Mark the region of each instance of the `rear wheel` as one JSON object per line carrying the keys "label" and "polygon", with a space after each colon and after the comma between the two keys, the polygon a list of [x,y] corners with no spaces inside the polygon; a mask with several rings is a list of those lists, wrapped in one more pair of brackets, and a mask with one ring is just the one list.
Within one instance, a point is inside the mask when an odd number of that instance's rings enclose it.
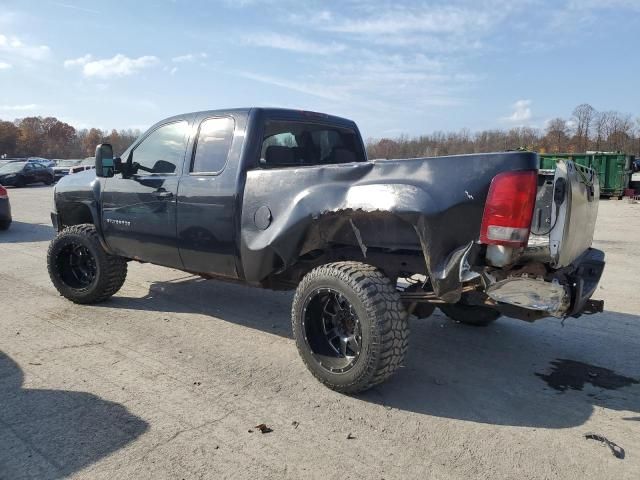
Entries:
{"label": "rear wheel", "polygon": [[0,231],[2,231],[7,230],[10,226],[12,221],[9,219],[5,220],[0,220]]}
{"label": "rear wheel", "polygon": [[15,183],[15,187],[18,188],[24,187],[26,184],[24,178],[20,177]]}
{"label": "rear wheel", "polygon": [[406,314],[398,293],[388,278],[373,266],[355,262],[338,262],[318,267],[305,276],[297,288],[292,307],[292,325],[297,347],[306,366],[317,379],[330,388],[345,393],[353,393],[365,390],[388,379],[402,363],[408,348],[409,329]]}
{"label": "rear wheel", "polygon": [[102,302],[116,293],[124,283],[127,271],[127,264],[125,259],[110,255],[104,250],[99,240],[95,226],[90,224],[82,224],[66,228],[53,239],[48,250],[47,261],[48,271],[53,284],[61,295],[75,303],[86,304]]}
{"label": "rear wheel", "polygon": [[475,326],[487,326],[499,318],[502,315],[497,311],[487,307],[457,303],[458,304],[443,304],[439,305],[439,309],[448,317],[463,324]]}
{"label": "rear wheel", "polygon": [[54,182],[54,178],[55,177],[51,176],[47,178],[44,183],[47,185],[52,185]]}

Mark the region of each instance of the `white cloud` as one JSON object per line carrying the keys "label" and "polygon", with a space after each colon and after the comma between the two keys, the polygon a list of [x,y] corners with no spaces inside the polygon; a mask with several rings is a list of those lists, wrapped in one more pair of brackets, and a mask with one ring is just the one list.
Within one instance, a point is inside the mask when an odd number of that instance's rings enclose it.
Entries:
{"label": "white cloud", "polygon": [[93,59],[93,57],[91,54],[87,54],[83,56],[75,59],[69,59],[64,61],[64,67],[67,68],[74,68],[79,66],[83,66]]}
{"label": "white cloud", "polygon": [[197,60],[202,60],[206,59],[208,55],[203,52],[199,52],[201,53],[191,53],[179,56],[174,57],[172,58],[172,62],[179,63],[189,62],[193,62]]}
{"label": "white cloud", "polygon": [[58,2],[50,2],[57,6],[64,8],[75,10],[82,12],[100,15],[102,12],[92,9],[71,4]]}
{"label": "white cloud", "polygon": [[7,70],[12,68],[12,65],[6,62],[4,62],[0,61],[0,70]]}
{"label": "white cloud", "polygon": [[485,48],[484,41],[510,15],[522,8],[522,4],[531,0],[512,2],[501,0],[460,0],[454,5],[430,5],[397,0],[383,3],[360,1],[346,4],[339,15],[327,10],[316,12],[312,8],[287,15],[290,22],[306,30],[310,29],[338,36],[348,40],[391,47],[410,47],[415,50],[448,53],[456,51],[466,52]]}
{"label": "white cloud", "polygon": [[310,54],[325,55],[341,52],[346,48],[343,44],[332,42],[323,43],[310,41],[302,38],[274,33],[264,33],[251,35],[245,38],[245,42],[250,45]]}
{"label": "white cloud", "polygon": [[532,102],[531,100],[523,99],[515,102],[512,107],[513,111],[511,115],[503,118],[504,121],[518,125],[526,125],[532,119],[532,115],[531,106]]}
{"label": "white cloud", "polygon": [[32,45],[26,44],[16,36],[11,36],[0,34],[0,52],[1,52],[7,55],[26,60],[37,61],[45,59],[50,54],[50,48],[45,45]]}
{"label": "white cloud", "polygon": [[586,28],[601,22],[603,11],[608,10],[621,11],[628,10],[630,15],[637,14],[640,10],[640,1],[636,0],[569,0],[561,8],[555,9],[551,12],[550,19],[547,25],[552,29],[558,31],[574,33],[573,32],[580,29]]}
{"label": "white cloud", "polygon": [[454,7],[438,7],[425,9],[412,9],[408,8],[394,9],[362,19],[348,19],[341,22],[327,22],[324,26],[325,30],[345,33],[375,35],[403,34],[419,32],[426,33],[452,33],[463,32],[469,29],[485,28],[493,22],[492,15],[488,12],[477,11],[473,9]]}
{"label": "white cloud", "polygon": [[154,56],[143,56],[136,58],[130,58],[122,54],[118,54],[111,58],[107,59],[93,60],[92,56],[88,54],[84,56],[76,59],[71,59],[64,62],[66,68],[82,67],[82,72],[85,77],[105,78],[120,77],[126,76],[134,74],[143,69],[151,67],[159,64],[159,59]]}
{"label": "white cloud", "polygon": [[0,105],[0,111],[9,112],[17,112],[30,111],[35,110],[39,108],[39,105],[35,104],[24,104],[20,105]]}
{"label": "white cloud", "polygon": [[300,82],[249,72],[238,72],[238,75],[248,79],[267,84],[272,85],[329,100],[345,100],[345,92],[337,88],[322,84],[312,84],[300,81]]}

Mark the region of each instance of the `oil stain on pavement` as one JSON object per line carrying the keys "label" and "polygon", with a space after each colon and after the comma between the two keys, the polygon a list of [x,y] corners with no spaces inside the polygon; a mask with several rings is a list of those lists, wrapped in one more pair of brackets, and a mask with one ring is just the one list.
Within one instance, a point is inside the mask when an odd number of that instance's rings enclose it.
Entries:
{"label": "oil stain on pavement", "polygon": [[568,389],[577,390],[582,390],[586,383],[589,383],[595,387],[609,390],[613,390],[640,383],[638,379],[624,376],[606,368],[600,367],[577,361],[565,359],[558,359],[551,362],[551,374],[536,373],[535,375],[541,378],[551,387],[557,391],[564,392]]}

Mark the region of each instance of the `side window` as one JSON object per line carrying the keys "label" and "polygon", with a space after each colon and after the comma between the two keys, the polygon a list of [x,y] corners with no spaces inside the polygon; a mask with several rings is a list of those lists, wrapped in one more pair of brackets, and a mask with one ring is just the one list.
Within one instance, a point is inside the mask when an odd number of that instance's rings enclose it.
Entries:
{"label": "side window", "polygon": [[195,152],[193,158],[191,172],[196,173],[218,173],[224,169],[233,138],[234,126],[234,119],[225,117],[223,118],[212,118],[204,120],[200,126],[198,134]]}
{"label": "side window", "polygon": [[139,164],[138,165],[137,175],[160,174],[173,174],[178,171],[183,160],[185,152],[187,139],[188,122],[182,121],[173,123],[161,126],[145,138],[132,152],[132,162]]}
{"label": "side window", "polygon": [[264,168],[273,168],[291,166],[304,166],[337,164],[366,161],[366,156],[363,152],[359,136],[354,129],[337,125],[330,125],[291,121],[268,120],[265,124],[263,140],[259,164]]}

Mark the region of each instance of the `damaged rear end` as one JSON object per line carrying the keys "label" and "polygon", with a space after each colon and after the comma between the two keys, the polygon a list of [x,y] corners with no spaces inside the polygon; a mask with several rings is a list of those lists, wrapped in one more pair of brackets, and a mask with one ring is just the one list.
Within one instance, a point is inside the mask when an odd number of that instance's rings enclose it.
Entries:
{"label": "damaged rear end", "polygon": [[494,177],[487,200],[481,229],[480,242],[486,246],[485,266],[478,269],[480,283],[486,296],[481,303],[492,306],[508,316],[530,320],[551,316],[561,318],[603,311],[603,302],[590,299],[596,289],[604,267],[604,252],[591,248],[597,215],[599,198],[598,178],[593,170],[568,161],[559,163],[555,172],[509,172]]}
{"label": "damaged rear end", "polygon": [[295,288],[305,274],[320,265],[343,260],[363,262],[377,267],[401,289],[405,278],[414,278],[400,295],[409,311],[430,313],[435,305],[449,304],[489,308],[511,317],[530,321],[549,316],[562,318],[602,310],[602,303],[590,300],[603,271],[604,253],[591,248],[598,205],[599,187],[594,172],[569,162],[560,165],[554,175],[538,174],[538,156],[530,151],[397,160],[378,160],[345,164],[251,170],[247,175],[242,212],[240,256],[245,281],[271,288]]}

